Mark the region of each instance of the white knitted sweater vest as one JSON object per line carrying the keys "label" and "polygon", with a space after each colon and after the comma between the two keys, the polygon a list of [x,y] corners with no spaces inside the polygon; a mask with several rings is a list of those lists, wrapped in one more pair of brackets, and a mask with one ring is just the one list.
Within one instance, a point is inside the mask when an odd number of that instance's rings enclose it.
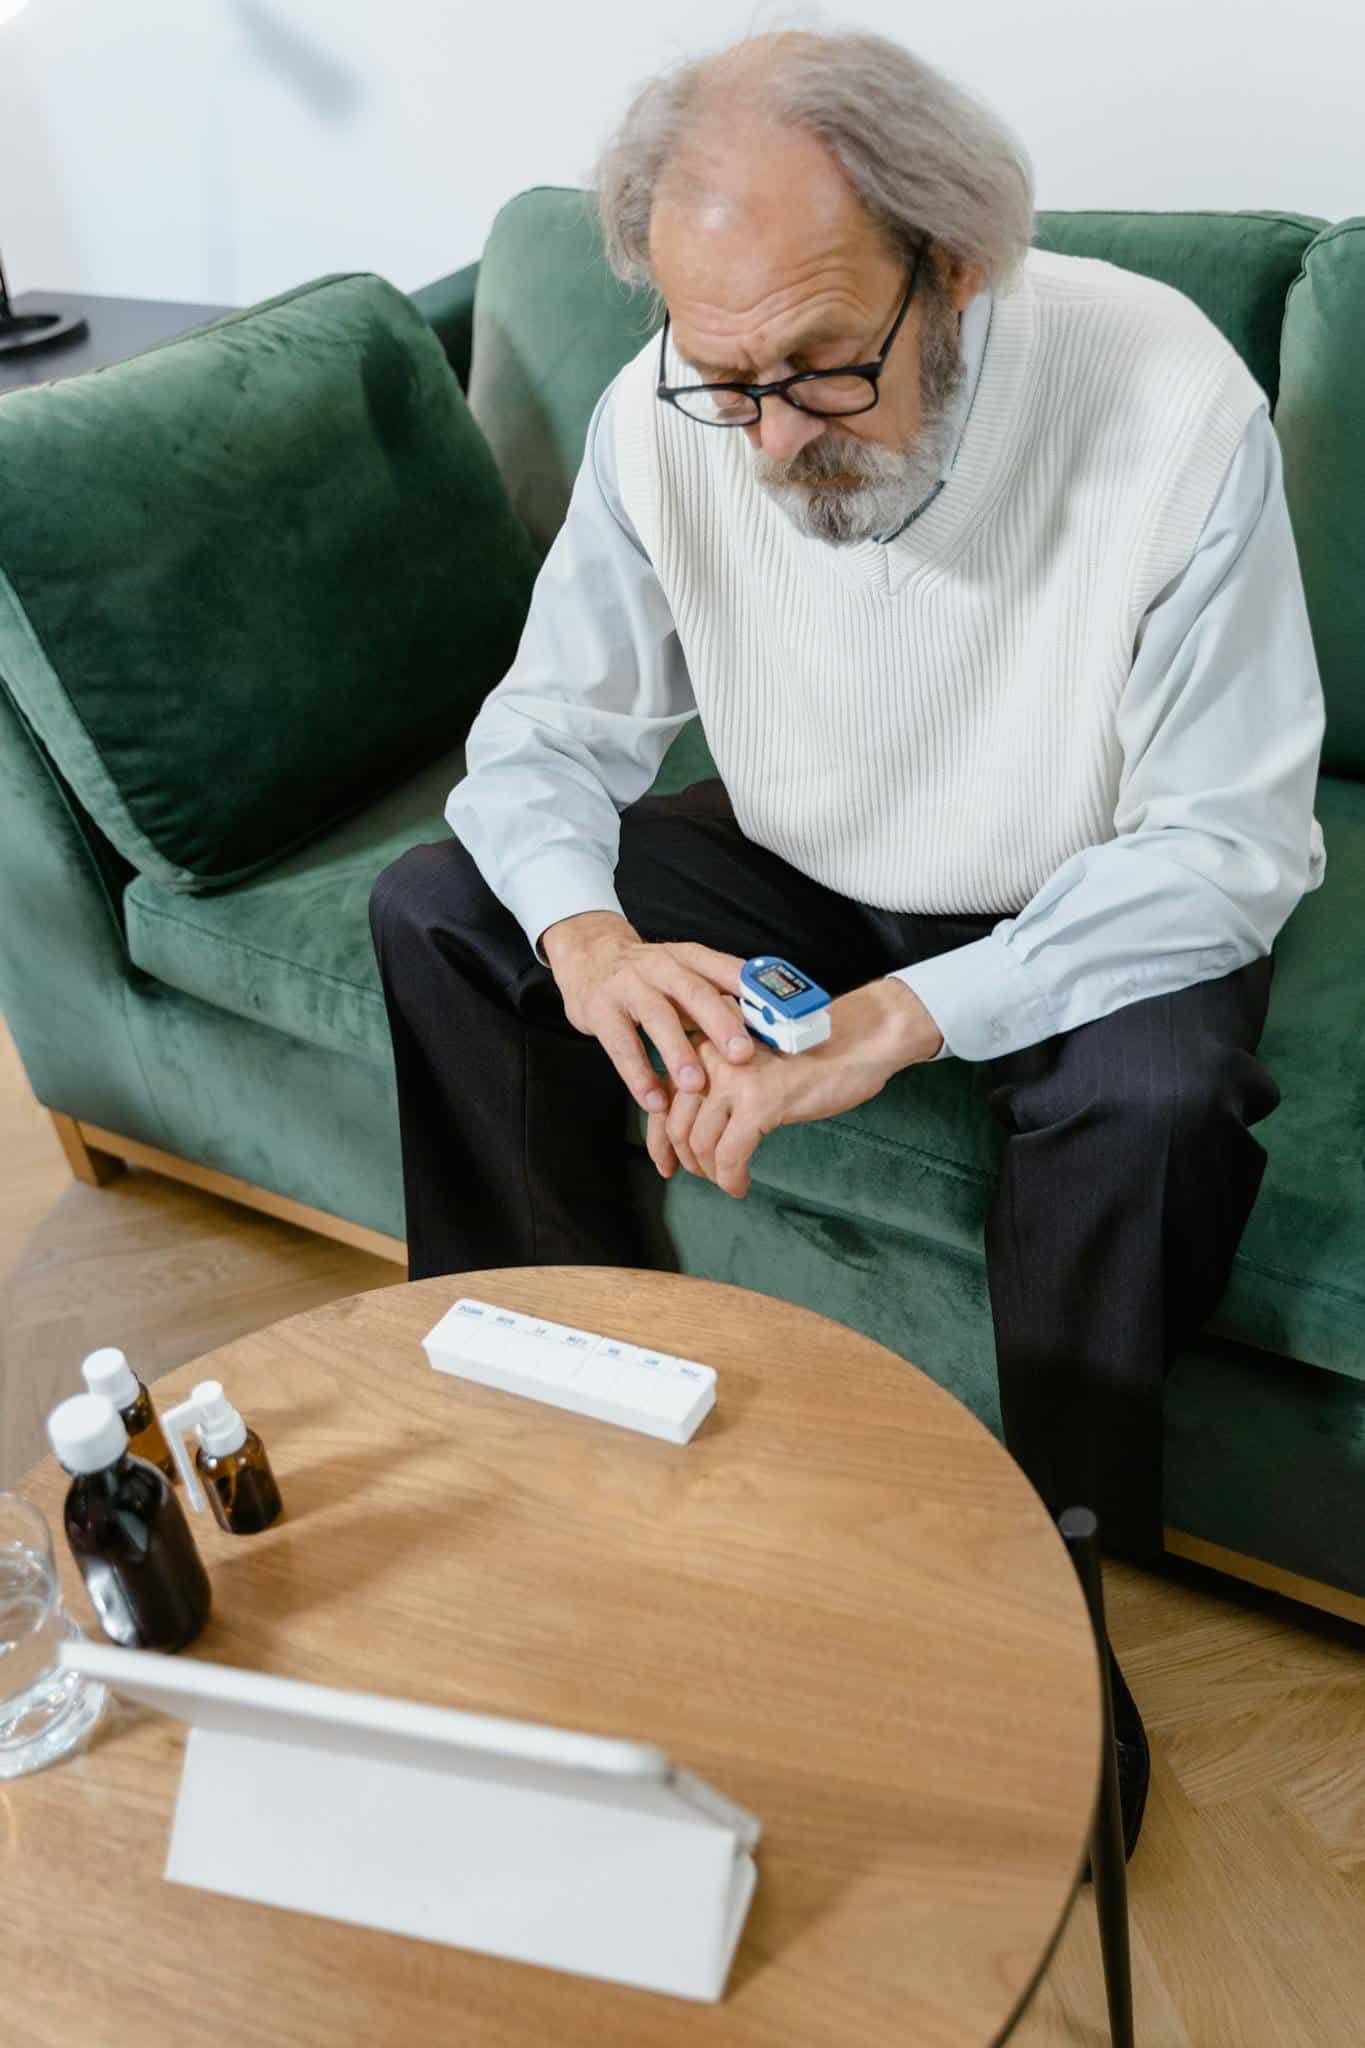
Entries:
{"label": "white knitted sweater vest", "polygon": [[[655,399],[657,339],[622,370],[613,398],[619,490],[671,607],[709,746],[744,834],[836,891],[877,908],[935,913],[1009,913],[1019,910],[1073,852],[1112,839],[1121,761],[1114,720],[1142,614],[1191,555],[1241,434],[1264,394],[1231,345],[1183,293],[1104,262],[1030,250],[1017,285],[996,295],[975,397],[946,487],[897,539],[838,548],[802,535],[752,477],[748,437],[695,424]],[[669,345],[668,381],[696,378]]]}

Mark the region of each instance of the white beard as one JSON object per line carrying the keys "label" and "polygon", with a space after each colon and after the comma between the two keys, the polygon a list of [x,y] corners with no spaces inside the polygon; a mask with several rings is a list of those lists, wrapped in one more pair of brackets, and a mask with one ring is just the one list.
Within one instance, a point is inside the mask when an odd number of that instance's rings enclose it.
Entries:
{"label": "white beard", "polygon": [[[945,317],[931,315],[932,341],[921,341],[921,429],[912,446],[900,451],[841,431],[837,421],[788,462],[777,462],[758,449],[754,455],[754,476],[802,533],[837,546],[861,542],[900,527],[932,492],[944,473],[950,450],[952,405],[965,371],[959,345],[960,321],[954,313]],[[832,484],[824,480],[851,476],[858,481]]]}

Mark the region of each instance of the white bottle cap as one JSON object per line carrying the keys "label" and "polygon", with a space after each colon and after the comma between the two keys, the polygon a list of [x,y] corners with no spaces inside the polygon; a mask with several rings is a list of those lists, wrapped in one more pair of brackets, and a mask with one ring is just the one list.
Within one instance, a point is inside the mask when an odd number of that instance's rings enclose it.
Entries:
{"label": "white bottle cap", "polygon": [[201,1444],[209,1456],[226,1455],[242,1448],[248,1432],[242,1417],[226,1399],[221,1383],[210,1380],[196,1384],[191,1397],[199,1410],[197,1426]]}
{"label": "white bottle cap", "polygon": [[242,1418],[226,1399],[218,1381],[204,1381],[195,1386],[188,1400],[160,1415],[162,1430],[185,1485],[188,1503],[194,1512],[203,1512],[205,1501],[194,1464],[184,1440],[185,1431],[194,1427],[204,1451],[211,1456],[220,1456],[239,1450],[246,1441],[247,1430]]}
{"label": "white bottle cap", "polygon": [[60,1464],[74,1476],[102,1471],[116,1462],[127,1451],[128,1435],[118,1412],[107,1398],[91,1393],[66,1398],[52,1411],[47,1420],[47,1435]]}
{"label": "white bottle cap", "polygon": [[138,1396],[139,1384],[122,1350],[114,1347],[104,1347],[89,1354],[82,1363],[81,1370],[89,1391],[108,1400],[119,1410],[128,1407]]}

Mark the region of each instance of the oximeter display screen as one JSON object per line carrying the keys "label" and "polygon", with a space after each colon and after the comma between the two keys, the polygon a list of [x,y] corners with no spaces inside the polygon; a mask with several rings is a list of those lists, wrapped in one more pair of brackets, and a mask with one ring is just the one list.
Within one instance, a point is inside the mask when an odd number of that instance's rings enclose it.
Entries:
{"label": "oximeter display screen", "polygon": [[755,971],[753,979],[778,999],[785,1001],[809,989],[812,985],[797,974],[777,964],[770,964]]}

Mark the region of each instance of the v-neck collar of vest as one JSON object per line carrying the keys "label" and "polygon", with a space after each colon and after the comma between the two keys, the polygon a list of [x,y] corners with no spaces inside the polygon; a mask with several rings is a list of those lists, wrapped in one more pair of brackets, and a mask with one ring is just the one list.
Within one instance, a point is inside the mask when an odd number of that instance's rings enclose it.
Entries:
{"label": "v-neck collar of vest", "polygon": [[945,564],[1007,483],[1023,419],[1023,399],[1033,359],[1036,336],[1036,296],[1026,267],[1008,292],[994,292],[989,329],[972,404],[945,485],[919,515],[890,542],[868,540],[837,548],[815,542],[832,557],[838,573],[854,587],[889,597],[899,596],[909,585]]}

